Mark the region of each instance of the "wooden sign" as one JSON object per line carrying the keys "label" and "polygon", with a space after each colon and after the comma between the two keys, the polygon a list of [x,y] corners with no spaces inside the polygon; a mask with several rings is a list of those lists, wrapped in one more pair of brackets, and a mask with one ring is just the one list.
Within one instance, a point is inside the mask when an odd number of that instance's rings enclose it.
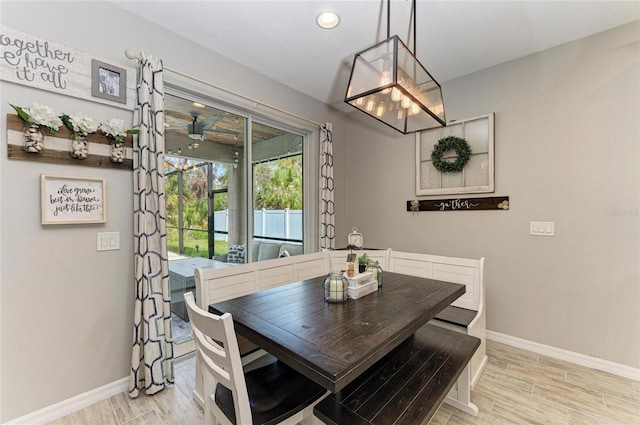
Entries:
{"label": "wooden sign", "polygon": [[[72,48],[4,25],[0,25],[0,79],[19,84],[102,103],[126,109],[133,110],[135,97],[135,68],[108,65],[105,60],[93,57],[86,53]],[[107,77],[117,82],[118,95],[113,94],[105,96],[104,82]],[[24,106],[19,99],[14,99],[10,103]],[[61,109],[55,105],[50,105],[55,110]],[[100,95],[91,95],[97,90]],[[99,66],[95,67],[96,62]]]}
{"label": "wooden sign", "polygon": [[73,224],[106,223],[106,201],[105,180],[101,179],[47,175],[41,174],[41,218],[42,224]]}
{"label": "wooden sign", "polygon": [[407,211],[416,213],[422,211],[457,211],[480,210],[509,210],[509,196],[503,196],[501,197],[467,198],[442,199],[436,200],[413,200],[407,201]]}
{"label": "wooden sign", "polygon": [[111,162],[111,140],[100,131],[88,135],[85,139],[89,142],[88,149],[88,156],[85,160],[71,157],[71,143],[72,132],[64,125],[53,136],[48,129],[43,129],[44,139],[44,151],[37,154],[25,152],[23,129],[25,125],[24,121],[15,114],[7,114],[7,158],[14,160],[23,160],[95,167],[117,169],[132,171],[133,167],[133,136],[129,135],[124,139],[125,155],[124,161],[120,163]]}

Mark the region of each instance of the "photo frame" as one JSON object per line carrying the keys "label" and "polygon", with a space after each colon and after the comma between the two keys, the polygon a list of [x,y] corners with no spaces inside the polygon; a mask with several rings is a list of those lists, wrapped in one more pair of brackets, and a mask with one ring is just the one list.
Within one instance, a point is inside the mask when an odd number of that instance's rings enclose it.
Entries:
{"label": "photo frame", "polygon": [[106,184],[105,179],[41,174],[41,221],[42,225],[65,224],[83,224],[106,223]]}
{"label": "photo frame", "polygon": [[91,80],[91,92],[92,96],[120,103],[127,104],[127,73],[125,69],[117,66],[111,65],[93,58],[91,62],[92,67]]}
{"label": "photo frame", "polygon": [[[446,127],[439,128],[416,133],[415,180],[417,196],[476,193],[494,193],[494,113],[486,115],[448,123]],[[439,140],[448,136],[454,136],[466,140],[471,149],[471,157],[461,172],[444,173],[437,170],[432,163],[431,154]]]}

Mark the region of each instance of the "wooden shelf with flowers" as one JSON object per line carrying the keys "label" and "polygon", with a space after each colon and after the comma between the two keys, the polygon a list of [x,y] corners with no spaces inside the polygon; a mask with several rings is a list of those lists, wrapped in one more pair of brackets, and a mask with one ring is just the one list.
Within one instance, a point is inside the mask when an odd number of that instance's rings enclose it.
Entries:
{"label": "wooden shelf with flowers", "polygon": [[[113,162],[112,157],[112,145],[115,141],[115,137],[108,136],[101,127],[83,137],[87,143],[86,150],[79,154],[73,145],[76,133],[65,125],[60,125],[56,132],[46,125],[41,125],[37,128],[28,124],[24,117],[8,113],[7,118],[7,155],[9,159],[65,164],[128,170],[133,170],[133,138],[129,129],[125,137],[120,137],[120,142],[122,142],[123,152],[120,157],[121,162]],[[25,140],[29,138],[25,133],[36,134],[36,144],[28,150],[25,146]],[[13,106],[16,111],[23,108]]]}

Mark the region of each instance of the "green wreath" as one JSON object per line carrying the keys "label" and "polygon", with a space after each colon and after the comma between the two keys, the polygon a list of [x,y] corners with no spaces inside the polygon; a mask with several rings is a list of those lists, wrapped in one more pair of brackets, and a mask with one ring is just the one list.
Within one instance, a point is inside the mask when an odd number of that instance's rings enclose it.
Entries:
{"label": "green wreath", "polygon": [[[431,154],[431,157],[433,165],[438,171],[445,173],[461,172],[468,162],[472,153],[470,146],[466,140],[455,136],[449,136],[439,140],[435,146]],[[453,163],[442,159],[444,153],[451,150],[455,150],[457,157]]]}

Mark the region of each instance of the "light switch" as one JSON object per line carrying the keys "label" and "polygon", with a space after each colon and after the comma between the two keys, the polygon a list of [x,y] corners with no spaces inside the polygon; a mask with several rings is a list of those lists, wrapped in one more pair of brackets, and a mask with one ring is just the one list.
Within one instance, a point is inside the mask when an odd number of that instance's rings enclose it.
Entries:
{"label": "light switch", "polygon": [[97,233],[97,251],[116,250],[120,249],[119,242],[119,232],[104,232],[102,233]]}
{"label": "light switch", "polygon": [[539,236],[555,236],[555,222],[530,222],[530,235]]}

